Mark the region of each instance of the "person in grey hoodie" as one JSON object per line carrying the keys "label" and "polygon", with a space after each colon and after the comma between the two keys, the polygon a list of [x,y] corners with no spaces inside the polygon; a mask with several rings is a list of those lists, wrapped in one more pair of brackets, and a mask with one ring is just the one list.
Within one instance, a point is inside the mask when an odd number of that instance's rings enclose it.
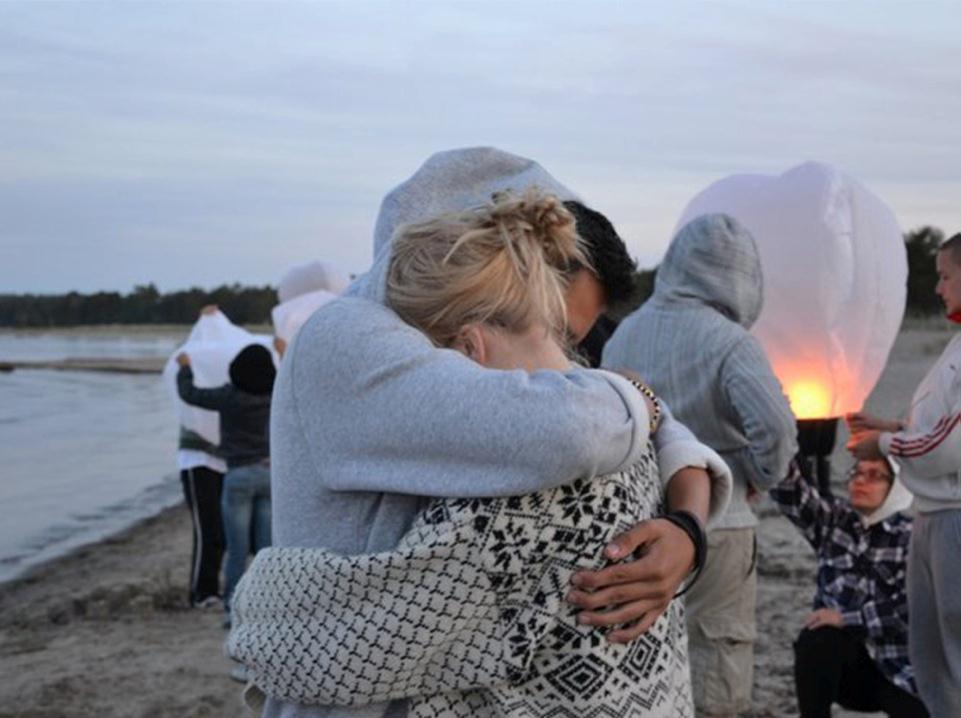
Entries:
{"label": "person in grey hoodie", "polygon": [[732,469],[735,485],[728,513],[708,535],[708,558],[701,578],[687,595],[687,614],[694,699],[699,715],[732,716],[749,709],[753,672],[753,644],[755,639],[756,565],[755,518],[747,501],[751,494],[768,489],[785,476],[791,459],[797,450],[795,418],[759,342],[748,332],[762,309],[763,285],[759,253],[751,235],[730,216],[716,214],[699,217],[682,228],[673,240],[657,273],[653,297],[624,320],[604,349],[602,366],[637,371],[701,441],[716,450]]}
{"label": "person in grey hoodie", "polygon": [[[537,186],[565,200],[577,198],[536,163],[492,148],[440,152],[385,198],[375,228],[375,264],[338,299],[321,308],[301,329],[281,364],[274,393],[271,426],[274,546],[323,548],[343,555],[370,554],[394,548],[431,497],[493,497],[532,493],[584,477],[618,471],[636,463],[643,454],[648,414],[639,392],[625,379],[612,373],[576,369],[527,373],[486,370],[454,350],[437,348],[424,334],[405,324],[384,303],[392,237],[398,225],[485,203],[495,191]],[[608,558],[626,557],[642,542],[649,548],[645,558],[580,578],[617,591],[641,586],[645,594],[608,619],[586,613],[586,623],[637,623],[610,634],[613,640],[629,640],[654,622],[691,568],[694,552],[687,534],[666,520],[652,520],[640,525],[609,547]],[[688,467],[706,468],[704,448],[665,411],[657,435],[660,473],[671,477]],[[408,704],[403,700],[357,708],[305,706],[268,698],[263,716],[406,716]],[[700,489],[709,490],[706,472]]]}

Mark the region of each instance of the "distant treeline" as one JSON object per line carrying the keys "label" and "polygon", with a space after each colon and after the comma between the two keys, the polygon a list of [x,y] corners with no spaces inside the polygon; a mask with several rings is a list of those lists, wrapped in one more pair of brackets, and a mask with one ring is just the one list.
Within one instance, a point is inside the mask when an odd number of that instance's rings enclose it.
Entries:
{"label": "distant treeline", "polygon": [[64,295],[0,295],[0,327],[66,327],[84,325],[119,324],[190,324],[197,320],[200,309],[207,304],[217,304],[233,322],[240,324],[260,324],[269,322],[271,309],[277,304],[276,290],[271,286],[245,287],[238,284],[221,286],[211,291],[196,288],[161,294],[153,284],[136,286],[128,295],[117,292],[100,292],[92,294],[69,293]]}
{"label": "distant treeline", "polygon": [[[0,327],[61,327],[104,324],[189,324],[195,321],[201,308],[208,304],[217,304],[233,322],[241,324],[261,324],[270,322],[270,311],[278,301],[274,287],[245,287],[238,284],[224,285],[211,291],[196,288],[161,294],[153,284],[136,286],[131,293],[107,292],[84,294],[73,292],[63,295],[0,295]],[[923,227],[904,235],[909,269],[907,291],[907,313],[914,315],[928,315],[942,312],[941,300],[933,293],[937,279],[934,258],[945,234],[938,228]],[[656,273],[655,269],[641,269],[635,276],[635,294],[630,306],[614,308],[613,314],[620,318],[645,301],[653,291]]]}

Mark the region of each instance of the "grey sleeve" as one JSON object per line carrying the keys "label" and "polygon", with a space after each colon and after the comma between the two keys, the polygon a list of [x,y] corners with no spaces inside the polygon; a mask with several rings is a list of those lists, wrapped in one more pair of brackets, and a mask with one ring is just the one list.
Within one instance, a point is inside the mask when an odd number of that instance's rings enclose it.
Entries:
{"label": "grey sleeve", "polygon": [[699,441],[686,425],[675,419],[666,403],[661,401],[662,416],[660,425],[654,437],[662,485],[666,488],[675,473],[681,469],[688,466],[705,469],[709,474],[711,482],[711,492],[707,525],[710,529],[726,512],[732,493],[733,479],[730,469],[719,455],[713,450]]}
{"label": "grey sleeve", "polygon": [[735,347],[724,361],[721,369],[723,390],[748,442],[746,453],[751,475],[745,477],[757,490],[766,490],[786,476],[789,463],[797,451],[797,425],[789,404],[760,344],[755,338],[749,336]]}
{"label": "grey sleeve", "polygon": [[638,392],[623,378],[601,371],[584,370],[527,372],[486,370],[457,352],[434,347],[423,334],[406,325],[385,308],[369,303],[370,307],[358,318],[353,312],[327,313],[324,322],[309,322],[295,344],[290,366],[299,425],[319,473],[329,489],[385,492],[441,497],[492,497],[529,493],[566,483],[580,476],[610,473],[633,464],[642,454],[648,441],[648,414]]}

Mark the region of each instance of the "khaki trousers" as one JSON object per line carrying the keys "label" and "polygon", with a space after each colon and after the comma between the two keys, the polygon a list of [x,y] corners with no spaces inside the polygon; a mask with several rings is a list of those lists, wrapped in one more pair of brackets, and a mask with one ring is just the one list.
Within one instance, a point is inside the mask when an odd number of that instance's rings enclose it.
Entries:
{"label": "khaki trousers", "polygon": [[686,608],[693,693],[697,715],[714,718],[736,716],[750,709],[753,678],[753,656],[756,637],[756,596],[757,578],[755,528],[738,529],[718,529],[708,534],[708,557],[701,576],[686,597]]}

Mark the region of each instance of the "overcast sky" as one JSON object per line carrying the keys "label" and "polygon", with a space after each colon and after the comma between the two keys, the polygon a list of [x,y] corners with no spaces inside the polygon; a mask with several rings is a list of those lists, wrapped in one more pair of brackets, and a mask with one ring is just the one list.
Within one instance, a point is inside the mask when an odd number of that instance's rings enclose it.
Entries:
{"label": "overcast sky", "polygon": [[363,271],[370,261],[372,228],[380,198],[437,149],[489,144],[535,158],[614,221],[643,266],[658,262],[685,202],[709,183],[729,173],[779,173],[809,158],[833,163],[857,177],[892,206],[904,230],[930,223],[954,233],[961,222],[961,3],[739,3],[383,2],[344,3],[0,2],[0,293],[123,290],[151,280],[164,290],[233,282],[274,284],[288,265],[314,258],[330,259],[349,272]]}

